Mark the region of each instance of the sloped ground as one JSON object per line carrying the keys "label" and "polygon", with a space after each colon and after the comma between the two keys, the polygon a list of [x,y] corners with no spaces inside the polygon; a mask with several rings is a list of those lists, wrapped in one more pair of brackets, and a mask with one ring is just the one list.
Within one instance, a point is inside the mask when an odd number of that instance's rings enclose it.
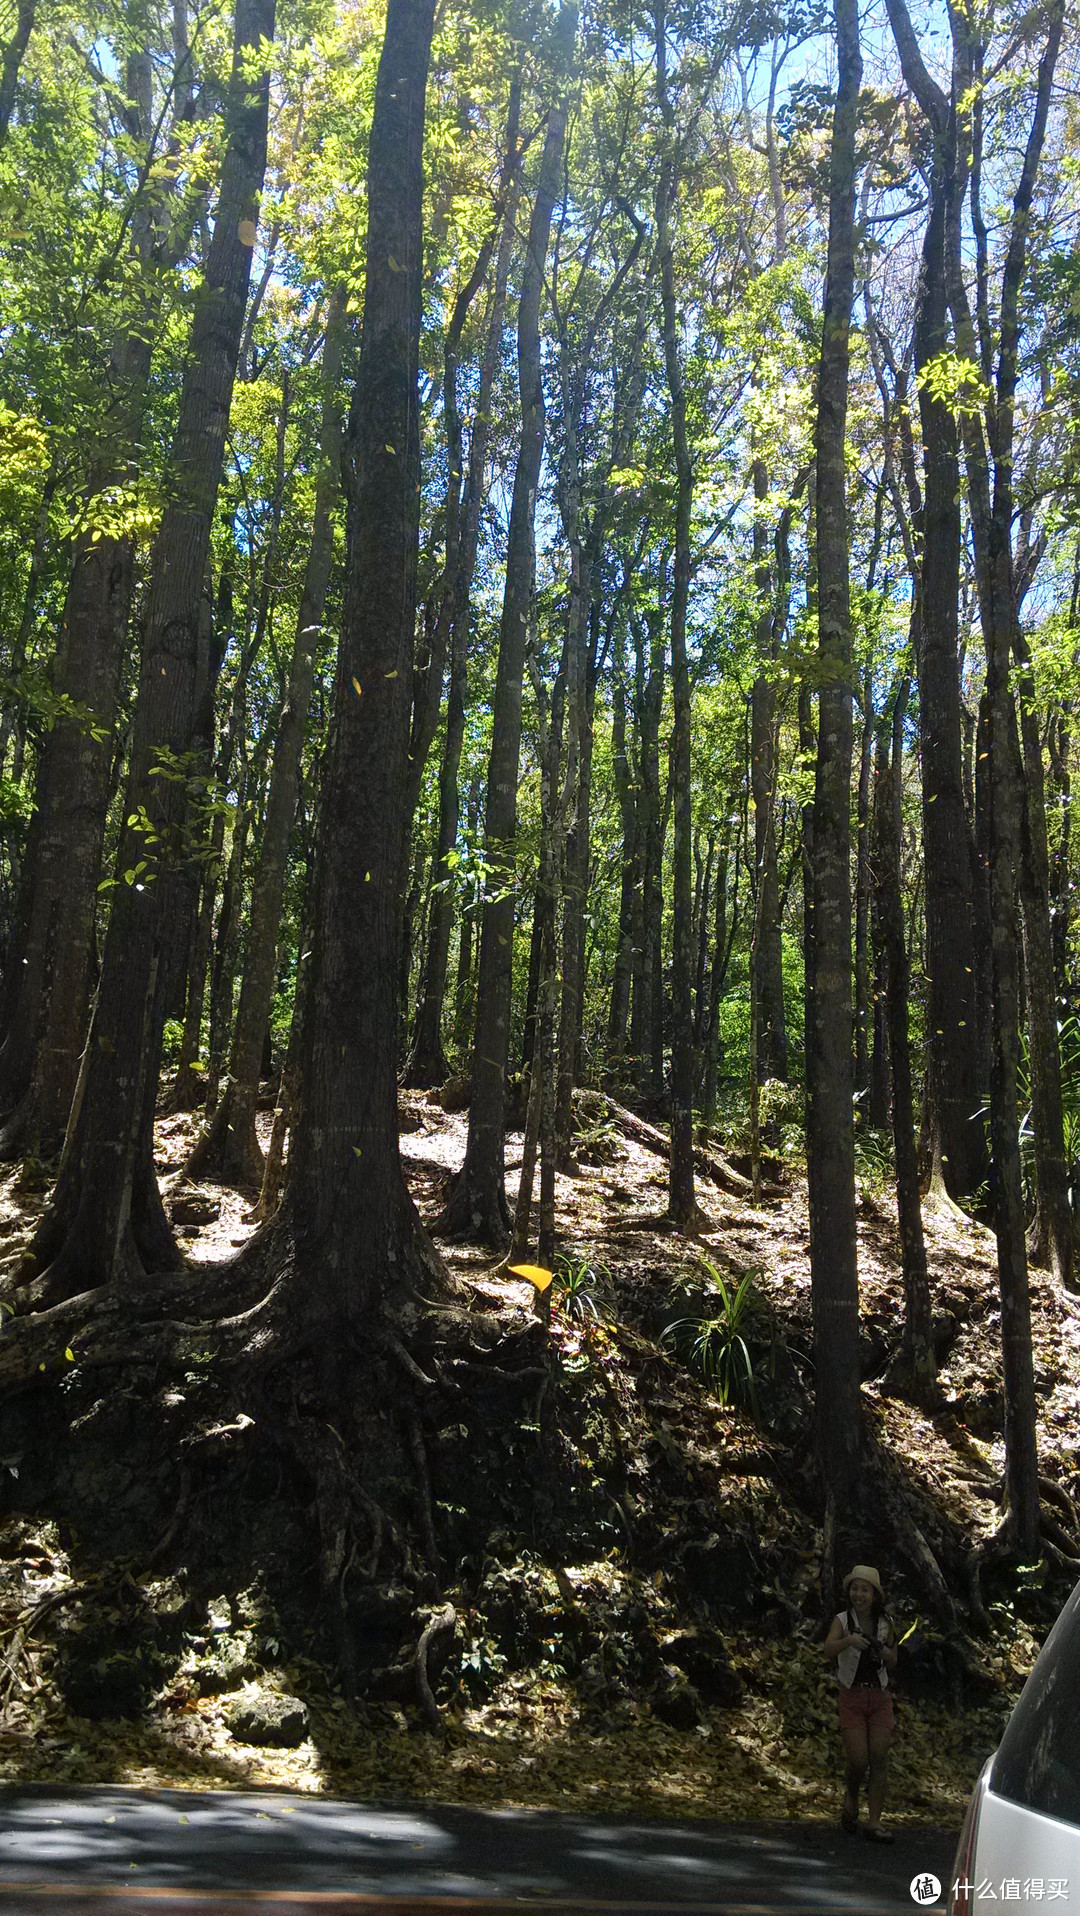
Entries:
{"label": "sloped ground", "polygon": [[[404,1606],[383,1679],[357,1707],[335,1694],[318,1662],[288,1659],[284,1631],[259,1590],[215,1601],[193,1622],[176,1585],[116,1581],[100,1594],[107,1626],[122,1631],[148,1607],[182,1620],[157,1693],[123,1723],[73,1714],[64,1609],[77,1610],[71,1538],[18,1518],[0,1530],[0,1778],[234,1786],[258,1784],[488,1804],[581,1805],[685,1816],[835,1815],[839,1766],[834,1696],[817,1648],[828,1606],[816,1584],[815,1486],[807,1474],[810,1301],[805,1187],[758,1209],[698,1183],[706,1223],[700,1239],[683,1239],[663,1227],[664,1163],[610,1124],[590,1147],[602,1161],[558,1182],[559,1229],[567,1258],[590,1267],[592,1308],[579,1321],[556,1301],[550,1334],[559,1356],[558,1430],[540,1403],[520,1407],[481,1562],[464,1552],[453,1591],[458,1629],[436,1689],[447,1727],[441,1743],[420,1725],[410,1660],[425,1614]],[[882,1391],[877,1382],[897,1330],[903,1288],[888,1194],[864,1190],[859,1214],[869,1420],[890,1468],[906,1482],[920,1529],[944,1560],[997,1525],[1001,1479],[999,1322],[990,1234],[949,1214],[926,1217],[947,1403],[932,1418]],[[990,1590],[992,1635],[971,1640],[939,1630],[884,1517],[859,1554],[880,1562],[906,1645],[890,1811],[919,1821],[953,1821],[1069,1583],[1061,1572]],[[758,1417],[716,1403],[658,1336],[664,1325],[707,1304],[714,1285],[701,1258],[729,1277],[754,1269]],[[1032,1289],[1044,1473],[1063,1491],[1062,1521],[1080,1486],[1080,1308],[1035,1272]],[[465,1148],[466,1118],[408,1093],[402,1147],[420,1209],[431,1217]],[[294,1750],[242,1744],[225,1724],[230,1701],[271,1689],[304,1698],[311,1734]],[[533,1290],[476,1253],[451,1247],[447,1255],[482,1310],[509,1332],[533,1322]],[[201,1186],[217,1216],[186,1236],[191,1260],[212,1263],[248,1236],[248,1202],[237,1193]],[[563,1523],[564,1547],[555,1553],[519,1519],[545,1497],[542,1417],[574,1493],[564,1510],[549,1511],[543,1539]],[[33,1178],[11,1173],[0,1187],[0,1244],[13,1258],[42,1198]],[[158,1143],[168,1199],[196,1127],[185,1117],[162,1120]],[[512,1193],[521,1135],[507,1139]],[[453,1534],[452,1488],[439,1510]]]}

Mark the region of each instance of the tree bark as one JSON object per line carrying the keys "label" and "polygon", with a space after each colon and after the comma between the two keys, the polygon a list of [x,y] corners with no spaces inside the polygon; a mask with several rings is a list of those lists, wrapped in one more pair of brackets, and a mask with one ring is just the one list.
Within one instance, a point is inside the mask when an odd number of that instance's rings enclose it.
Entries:
{"label": "tree bark", "polygon": [[[447,483],[445,499],[445,563],[434,630],[423,668],[414,672],[412,728],[408,764],[407,800],[410,820],[414,815],[430,750],[438,725],[445,661],[458,621],[467,616],[475,559],[485,462],[490,429],[490,401],[495,357],[499,348],[518,185],[520,84],[516,76],[511,83],[506,149],[499,195],[501,211],[494,230],[483,240],[471,276],[458,294],[448,327],[444,355],[444,423],[447,451]],[[486,277],[489,261],[500,226],[502,235],[494,301],[497,332],[490,330],[483,360],[474,435],[478,458],[470,457],[467,482],[463,475],[462,426],[458,390],[458,369],[461,337],[469,310]]]}
{"label": "tree bark", "polygon": [[278,936],[288,860],[288,849],[299,792],[301,757],[306,733],[314,673],[314,655],[322,628],[333,555],[333,510],[338,488],[341,434],[338,415],[345,295],[339,290],[331,299],[323,351],[319,462],[312,528],[285,701],[275,735],[267,804],[252,895],[244,969],[226,1085],[207,1135],[197,1145],[186,1170],[190,1178],[213,1176],[226,1183],[261,1186],[264,1166],[255,1124],[262,1051],[273,1001]]}
{"label": "tree bark", "polygon": [[[754,810],[755,902],[755,983],[759,1025],[757,1049],[759,1076],[787,1080],[787,1040],[775,826],[777,734],[776,689],[769,667],[775,661],[777,641],[774,582],[768,556],[768,530],[762,521],[754,519],[755,586],[758,600],[757,649],[765,668],[756,675],[751,693],[751,786]],[[766,463],[759,457],[753,463],[755,498],[761,509],[767,503],[769,487]]]}
{"label": "tree bark", "polygon": [[15,31],[5,46],[0,64],[0,148],[6,142],[11,118],[15,105],[19,72],[35,23],[36,0],[18,0]]}
{"label": "tree bark", "polygon": [[[1026,276],[1029,221],[1064,22],[1062,0],[1055,0],[1048,17],[1047,36],[1039,67],[1035,107],[1013,203],[1002,283],[998,364],[990,416],[994,482],[990,496],[985,445],[979,421],[968,418],[966,444],[979,595],[987,652],[987,720],[990,895],[993,989],[993,1040],[991,1094],[992,1186],[1001,1303],[1006,1459],[1006,1537],[1026,1561],[1039,1549],[1038,1464],[1027,1258],[1017,1107],[1019,1061],[1017,883],[1022,853],[1022,775],[1015,705],[1010,681],[1017,621],[1012,547],[1014,415],[1020,329],[1020,298]],[[975,342],[954,236],[950,288],[959,349],[974,354]],[[964,22],[953,16],[958,65],[975,65]]]}
{"label": "tree bark", "polygon": [[292,1143],[285,1209],[306,1294],[304,1307],[320,1329],[318,1353],[326,1394],[350,1420],[356,1418],[355,1357],[378,1344],[380,1321],[441,1276],[408,1194],[398,1151],[397,1051],[403,872],[408,829],[407,784],[420,510],[420,423],[418,368],[423,260],[423,135],[434,0],[391,0],[378,72],[368,165],[368,228],[364,303],[349,428],[352,480],[349,490],[347,574],[331,733],[324,766],[311,941],[311,975],[302,1033],[301,1103]]}
{"label": "tree bark", "polygon": [[257,780],[241,734],[237,741],[240,757],[236,789],[236,809],[215,929],[210,978],[208,1061],[205,1082],[205,1117],[211,1123],[217,1112],[233,1020],[234,988],[242,898],[250,823]]}
{"label": "tree bark", "polygon": [[124,812],[124,826],[81,1105],[69,1132],[58,1183],[29,1255],[38,1269],[48,1267],[47,1295],[67,1295],[110,1280],[133,1280],[182,1262],[164,1215],[153,1167],[153,1122],[170,957],[181,937],[190,856],[187,793],[190,747],[207,660],[200,657],[200,608],[248,285],[257,203],[265,169],[268,75],[251,73],[252,51],[274,38],[273,0],[238,0],[227,142],[213,237],[195,309],[170,465],[170,498],[154,547]]}
{"label": "tree bark", "polygon": [[479,1241],[498,1251],[506,1248],[509,1221],[504,1174],[505,1092],[509,1049],[516,886],[514,874],[523,677],[535,562],[535,511],[545,432],[539,321],[544,269],[554,202],[559,188],[566,121],[566,104],[561,96],[551,109],[530,225],[518,318],[518,364],[522,422],[511,509],[485,814],[486,895],[482,918],[468,1141],[464,1163],[436,1227],[437,1233]]}
{"label": "tree bark", "polygon": [[636,644],[635,699],[639,753],[637,811],[638,868],[641,874],[641,889],[635,913],[633,991],[631,1017],[631,1049],[635,1064],[639,1094],[647,1100],[659,1100],[663,1093],[662,863],[663,837],[660,789],[659,726],[662,707],[665,655],[660,605],[650,609],[645,626],[633,620]]}
{"label": "tree bark", "polygon": [[1013,650],[1019,674],[1018,694],[1022,753],[1022,791],[1020,892],[1025,966],[1028,988],[1028,1027],[1037,1195],[1033,1256],[1047,1259],[1056,1280],[1070,1290],[1075,1287],[1072,1217],[1069,1196],[1069,1176],[1065,1149],[1061,1070],[1058,1037],[1059,1008],[1055,986],[1050,897],[1050,872],[1041,730],[1033,705],[1034,695],[1030,654],[1018,619],[1014,625]]}
{"label": "tree bark", "polygon": [[[566,659],[569,643],[550,698],[547,694],[534,652],[528,661],[537,704],[541,779],[541,811],[539,865],[534,910],[534,933],[538,964],[534,1033],[529,1066],[529,1095],[510,1258],[519,1262],[528,1256],[537,1153],[543,1131],[549,1156],[552,1144],[550,1119],[554,1111],[551,1079],[554,1066],[554,1005],[557,972],[556,911],[559,886],[559,776],[561,765],[563,718],[566,702]],[[537,1262],[552,1268],[538,1250]]]}
{"label": "tree bark", "polygon": [[957,110],[925,68],[904,0],[886,0],[906,81],[931,125],[933,144],[929,215],[923,245],[915,318],[914,353],[923,444],[924,488],[921,514],[922,556],[917,590],[920,612],[917,658],[922,768],[923,840],[926,903],[927,1037],[930,1145],[935,1169],[953,1198],[969,1198],[986,1179],[987,1159],[981,1112],[983,1105],[975,948],[975,857],[964,795],[957,622],[960,575],[960,485],[957,421],[950,404],[935,395],[924,374],[948,349],[948,245],[958,223],[965,181],[957,147]]}
{"label": "tree bark", "polygon": [[695,1196],[693,1125],[694,1065],[692,995],[693,971],[693,930],[690,691],[686,639],[691,567],[690,528],[694,478],[689,445],[676,304],[672,223],[678,190],[674,141],[674,112],[668,95],[666,62],[667,22],[662,4],[655,11],[657,90],[666,139],[656,203],[657,251],[659,255],[665,372],[669,398],[676,473],[675,541],[670,612],[671,669],[673,701],[671,768],[674,808],[671,1093],[671,1148],[668,1203],[671,1218],[680,1229],[690,1228],[700,1216]]}
{"label": "tree bark", "polygon": [[[76,536],[54,676],[55,689],[70,704],[49,731],[38,765],[27,904],[13,948],[12,983],[0,1062],[0,1109],[7,1117],[0,1138],[0,1155],[54,1155],[64,1137],[89,1017],[103,833],[111,793],[115,721],[123,655],[128,635],[135,555],[133,538],[99,537],[89,528]],[[154,285],[174,254],[158,230],[162,206],[144,193],[133,211],[129,245],[136,276],[135,312],[113,339],[109,364],[107,410],[86,493],[87,510],[111,485],[128,481],[136,469],[160,296]],[[154,130],[150,55],[137,51],[127,61],[125,121],[129,136],[151,154]],[[28,629],[20,632],[16,653],[25,648]]]}
{"label": "tree bark", "polygon": [[857,825],[854,962],[855,1008],[855,1089],[860,1101],[868,1094],[870,1077],[869,1032],[869,929],[871,880],[870,873],[870,783],[873,737],[873,700],[872,673],[867,669],[863,679],[859,766],[856,813]]}
{"label": "tree bark", "polygon": [[[404,1085],[421,1089],[440,1084],[450,1075],[441,1037],[455,892],[455,854],[460,817],[459,771],[465,732],[470,608],[492,421],[491,398],[502,339],[519,189],[518,134],[521,84],[516,77],[511,87],[503,181],[505,204],[472,433],[461,529],[450,579],[449,638],[450,660],[445,743],[440,771],[436,866],[421,989],[412,1048],[403,1079]],[[448,440],[455,440],[460,465],[460,422],[457,411],[456,361],[446,367]]]}
{"label": "tree bark", "polygon": [[637,812],[627,748],[627,711],[623,630],[621,622],[617,629],[612,688],[612,766],[619,806],[621,830],[621,880],[617,944],[611,984],[606,1047],[608,1069],[620,1084],[627,1046],[633,955],[635,905],[640,886],[637,856]]}
{"label": "tree bark", "polygon": [[810,955],[813,1013],[807,1045],[807,1140],[818,1457],[826,1495],[827,1524],[853,1505],[862,1434],[859,1376],[859,1309],[854,1177],[850,849],[850,784],[852,757],[852,666],[845,447],[849,370],[849,333],[854,281],[855,137],[862,65],[856,0],[834,0],[839,68],[830,157],[828,256],[816,420],[816,560],[821,680],[813,824],[813,929]]}
{"label": "tree bark", "polygon": [[902,1345],[889,1371],[891,1382],[926,1403],[935,1395],[936,1366],[931,1335],[931,1301],[921,1212],[909,1035],[909,971],[900,876],[902,751],[908,684],[904,679],[879,724],[872,820],[873,938],[885,1002],[892,1076],[892,1118],[896,1167],[897,1204],[904,1283],[905,1312]]}

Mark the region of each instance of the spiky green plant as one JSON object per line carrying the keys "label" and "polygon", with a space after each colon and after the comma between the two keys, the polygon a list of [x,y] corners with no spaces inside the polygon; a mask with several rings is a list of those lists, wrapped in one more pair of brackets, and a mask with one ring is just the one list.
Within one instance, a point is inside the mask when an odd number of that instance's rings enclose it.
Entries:
{"label": "spiky green plant", "polygon": [[708,1314],[676,1320],[663,1331],[661,1341],[669,1344],[698,1372],[709,1391],[721,1403],[756,1410],[754,1366],[749,1343],[749,1327],[755,1301],[753,1285],[756,1272],[749,1269],[736,1284],[730,1284],[716,1265],[704,1257],[701,1262],[714,1287],[719,1308]]}
{"label": "spiky green plant", "polygon": [[597,1292],[598,1282],[603,1273],[587,1260],[576,1262],[562,1258],[555,1271],[552,1288],[566,1316],[584,1325],[601,1321]]}

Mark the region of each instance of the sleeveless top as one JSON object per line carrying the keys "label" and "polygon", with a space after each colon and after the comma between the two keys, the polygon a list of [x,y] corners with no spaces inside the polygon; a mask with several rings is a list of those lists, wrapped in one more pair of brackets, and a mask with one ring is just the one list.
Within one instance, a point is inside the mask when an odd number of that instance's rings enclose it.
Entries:
{"label": "sleeveless top", "polygon": [[[850,1688],[855,1682],[862,1652],[853,1646],[839,1653],[837,1660],[838,1679],[841,1687]],[[858,1621],[852,1611],[838,1612],[836,1620],[842,1624],[845,1634],[852,1634],[852,1628],[858,1629]],[[890,1626],[888,1617],[882,1612],[877,1621],[877,1638],[880,1643],[888,1645]],[[883,1664],[875,1674],[875,1679],[882,1689],[888,1688],[889,1679],[887,1670]]]}

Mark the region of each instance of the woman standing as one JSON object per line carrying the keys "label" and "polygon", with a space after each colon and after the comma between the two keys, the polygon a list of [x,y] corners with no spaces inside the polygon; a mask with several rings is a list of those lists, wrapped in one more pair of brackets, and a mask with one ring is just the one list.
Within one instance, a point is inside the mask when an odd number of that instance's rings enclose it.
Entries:
{"label": "woman standing", "polygon": [[857,1564],[843,1581],[849,1607],[835,1616],[822,1650],[824,1657],[838,1664],[840,1728],[846,1754],[846,1785],[841,1816],[841,1828],[852,1834],[858,1830],[859,1790],[868,1771],[868,1819],[861,1833],[869,1840],[885,1844],[894,1838],[879,1826],[887,1787],[888,1752],[896,1729],[888,1681],[897,1664],[896,1636],[886,1613],[878,1570]]}

